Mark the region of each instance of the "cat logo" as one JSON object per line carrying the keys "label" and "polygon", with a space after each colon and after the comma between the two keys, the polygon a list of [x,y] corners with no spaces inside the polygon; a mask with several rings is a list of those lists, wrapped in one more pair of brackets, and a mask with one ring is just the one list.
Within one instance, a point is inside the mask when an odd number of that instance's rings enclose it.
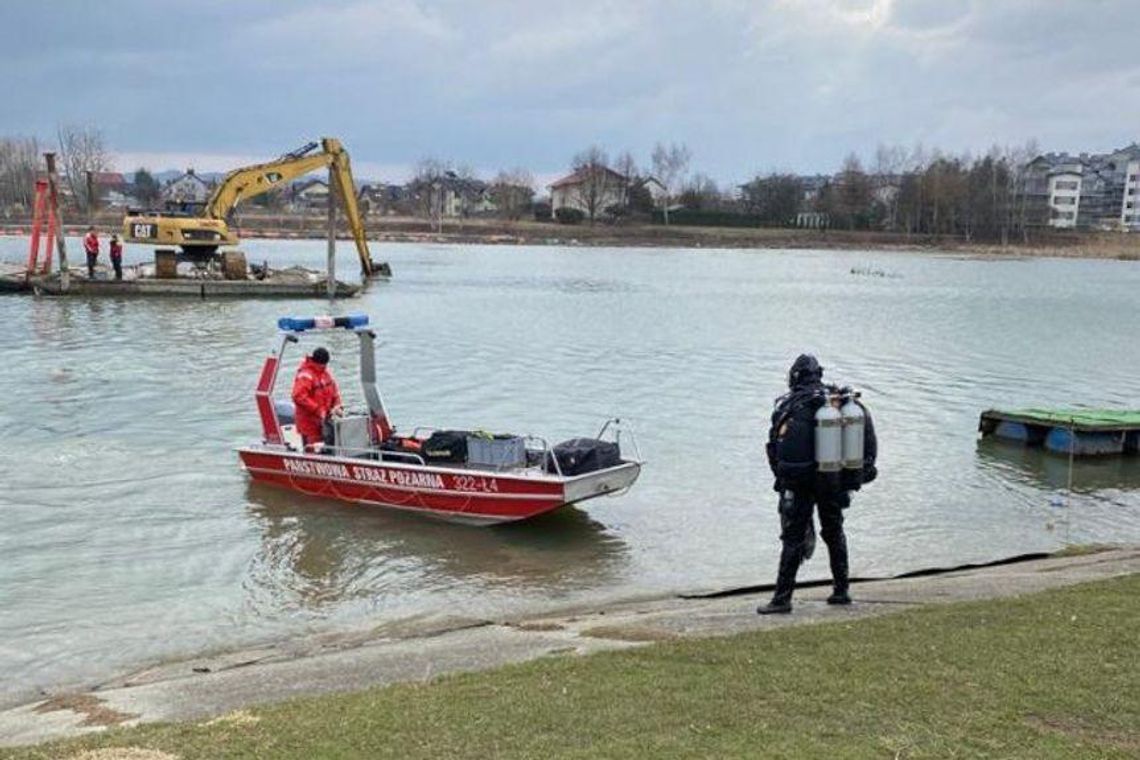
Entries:
{"label": "cat logo", "polygon": [[134,223],[132,226],[132,232],[131,237],[138,239],[151,239],[157,237],[157,225],[148,223]]}

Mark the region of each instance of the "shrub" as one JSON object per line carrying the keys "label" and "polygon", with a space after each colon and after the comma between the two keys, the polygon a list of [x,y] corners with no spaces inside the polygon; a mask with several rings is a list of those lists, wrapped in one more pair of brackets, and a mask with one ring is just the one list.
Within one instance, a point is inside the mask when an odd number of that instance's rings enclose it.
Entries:
{"label": "shrub", "polygon": [[547,222],[551,220],[552,207],[550,203],[544,202],[537,202],[533,204],[533,216],[536,221]]}
{"label": "shrub", "polygon": [[561,207],[555,210],[555,217],[558,222],[562,224],[580,224],[585,218],[585,213],[580,209],[569,207]]}
{"label": "shrub", "polygon": [[[684,208],[669,212],[669,224],[681,226],[685,225],[719,227],[754,227],[771,226],[758,216],[727,211],[707,210],[700,210]],[[653,215],[654,224],[664,222],[662,210],[656,210]]]}

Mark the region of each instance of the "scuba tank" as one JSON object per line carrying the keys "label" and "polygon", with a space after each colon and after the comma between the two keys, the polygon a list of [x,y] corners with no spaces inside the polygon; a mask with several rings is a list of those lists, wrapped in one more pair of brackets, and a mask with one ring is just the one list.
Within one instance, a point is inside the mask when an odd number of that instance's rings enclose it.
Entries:
{"label": "scuba tank", "polygon": [[842,418],[843,431],[842,436],[842,447],[843,469],[862,471],[864,464],[864,440],[865,414],[858,400],[860,393],[847,389],[843,404],[839,410]]}
{"label": "scuba tank", "polygon": [[815,456],[820,484],[837,487],[840,474],[843,468],[843,419],[840,411],[833,402],[839,400],[828,393],[823,404],[815,413]]}

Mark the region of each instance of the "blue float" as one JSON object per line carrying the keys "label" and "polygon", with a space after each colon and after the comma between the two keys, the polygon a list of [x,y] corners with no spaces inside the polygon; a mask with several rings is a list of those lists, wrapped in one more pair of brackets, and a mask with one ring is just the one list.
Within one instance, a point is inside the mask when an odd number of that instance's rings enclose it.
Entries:
{"label": "blue float", "polygon": [[277,324],[280,330],[288,332],[304,332],[309,330],[341,328],[346,329],[354,329],[368,326],[370,318],[362,313],[338,317],[326,316],[302,317],[294,317],[288,316],[279,318]]}

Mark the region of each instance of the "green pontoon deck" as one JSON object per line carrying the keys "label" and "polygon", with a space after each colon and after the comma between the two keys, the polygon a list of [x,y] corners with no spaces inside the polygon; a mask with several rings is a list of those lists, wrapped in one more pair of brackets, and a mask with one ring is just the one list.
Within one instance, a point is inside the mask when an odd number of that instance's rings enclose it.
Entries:
{"label": "green pontoon deck", "polygon": [[979,430],[983,436],[990,436],[1031,446],[1041,446],[1050,451],[1061,454],[1083,456],[1112,455],[1136,452],[1140,446],[1140,410],[1112,409],[1050,409],[1028,408],[1016,410],[987,410],[980,415]]}

